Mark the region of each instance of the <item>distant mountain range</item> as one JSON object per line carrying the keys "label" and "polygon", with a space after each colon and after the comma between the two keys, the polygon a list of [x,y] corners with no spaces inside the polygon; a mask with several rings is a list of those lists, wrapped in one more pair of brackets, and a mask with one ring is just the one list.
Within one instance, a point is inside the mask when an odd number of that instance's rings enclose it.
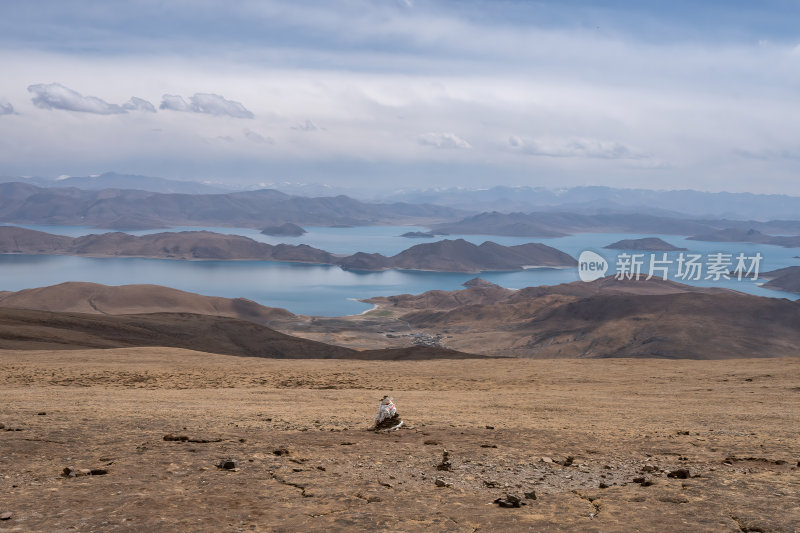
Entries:
{"label": "distant mountain range", "polygon": [[261,228],[288,223],[318,225],[420,224],[453,219],[464,213],[452,208],[422,204],[418,205],[401,203],[383,204],[365,203],[345,196],[310,198],[292,196],[273,190],[264,190],[218,194],[168,194],[131,190],[109,189],[90,191],[74,188],[44,188],[24,183],[0,183],[0,221],[27,224],[84,225],[113,229],[144,229],[177,226],[227,226]]}
{"label": "distant mountain range", "polygon": [[635,213],[625,214],[589,214],[566,212],[509,213],[491,212],[467,217],[457,222],[448,222],[432,225],[433,231],[452,234],[494,235],[532,237],[556,237],[574,233],[642,233],[688,235],[712,234],[723,229],[754,229],[776,233],[800,233],[800,221],[792,220],[772,220],[767,222],[720,219],[700,219],[696,220]]}
{"label": "distant mountain range", "polygon": [[221,186],[202,183],[195,181],[185,181],[139,175],[121,174],[114,172],[107,172],[94,176],[80,176],[59,178],[31,177],[24,178],[16,177],[0,177],[0,183],[20,182],[47,188],[64,188],[73,187],[86,190],[119,189],[137,190],[164,193],[203,194],[209,194],[231,192],[231,189]]}
{"label": "distant mountain range", "polygon": [[464,240],[447,240],[416,245],[392,257],[375,254],[357,253],[350,256],[340,256],[305,245],[272,245],[241,236],[202,231],[168,232],[136,236],[119,232],[72,237],[58,235],[12,226],[0,226],[0,254],[25,254],[68,255],[98,257],[139,257],[184,260],[251,260],[330,264],[353,270],[376,270],[397,269],[469,272],[518,270],[528,267],[569,267],[578,265],[576,260],[567,254],[546,245],[534,243],[506,247],[492,242],[485,242],[479,246]]}
{"label": "distant mountain range", "polygon": [[701,218],[728,218],[740,220],[794,219],[800,211],[800,197],[785,195],[719,192],[715,193],[690,190],[673,190],[622,189],[600,186],[577,187],[557,190],[540,187],[519,187],[497,186],[492,188],[474,190],[454,188],[431,190],[417,190],[403,191],[386,196],[384,200],[417,203],[422,202],[454,207],[475,212],[488,211],[510,212],[557,211],[593,214],[646,213],[659,216]]}

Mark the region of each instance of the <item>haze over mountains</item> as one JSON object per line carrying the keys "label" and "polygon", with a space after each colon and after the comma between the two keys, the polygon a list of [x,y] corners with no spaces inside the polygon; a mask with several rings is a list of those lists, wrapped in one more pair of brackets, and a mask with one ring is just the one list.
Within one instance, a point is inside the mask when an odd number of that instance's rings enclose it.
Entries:
{"label": "haze over mountains", "polygon": [[735,220],[748,220],[793,219],[800,210],[800,197],[785,195],[674,190],[626,189],[598,186],[585,186],[562,189],[520,186],[514,187],[501,185],[483,189],[452,188],[436,189],[413,189],[392,192],[312,183],[276,182],[235,187],[219,183],[207,183],[109,172],[93,176],[55,178],[37,177],[0,177],[0,182],[19,182],[46,188],[63,188],[74,187],[87,190],[118,189],[137,190],[158,193],[210,194],[270,188],[291,196],[314,197],[331,197],[344,195],[369,203],[389,203],[434,204],[474,213],[496,211],[504,213],[565,211],[585,214],[644,213],[668,217],[695,218],[727,218]]}
{"label": "haze over mountains", "polygon": [[618,214],[586,214],[570,212],[505,213],[491,212],[467,217],[457,222],[448,222],[431,225],[436,232],[459,234],[498,235],[536,237],[556,237],[574,233],[642,233],[688,235],[706,234],[725,229],[755,229],[768,232],[781,233],[800,233],[800,220],[771,220],[766,222],[722,219],[714,220],[677,218],[638,213]]}
{"label": "haze over mountains", "polygon": [[765,220],[785,218],[789,219],[796,218],[800,210],[800,197],[785,195],[674,190],[623,189],[600,186],[590,186],[556,189],[541,187],[518,187],[497,186],[484,189],[472,189],[452,188],[428,190],[410,190],[389,195],[385,199],[394,201],[431,203],[474,211],[524,212],[537,211],[569,211],[586,214],[621,213],[648,213],[663,216],[673,216],[697,218],[720,218]]}
{"label": "haze over mountains", "polygon": [[396,203],[390,204],[364,203],[345,196],[310,198],[292,196],[273,190],[264,190],[218,194],[166,194],[132,190],[107,189],[92,191],[73,188],[42,188],[23,183],[1,183],[0,188],[0,221],[34,224],[71,225],[87,225],[112,229],[144,229],[177,226],[227,226],[255,228],[278,225],[288,222],[315,225],[358,225],[422,223],[453,219],[461,213],[457,210],[439,206]]}

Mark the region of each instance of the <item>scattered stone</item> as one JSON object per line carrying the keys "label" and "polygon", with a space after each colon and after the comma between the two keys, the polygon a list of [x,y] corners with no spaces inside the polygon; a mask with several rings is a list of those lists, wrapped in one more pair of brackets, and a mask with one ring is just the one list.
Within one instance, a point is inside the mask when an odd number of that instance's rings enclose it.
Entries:
{"label": "scattered stone", "polygon": [[288,449],[286,448],[280,448],[273,450],[273,454],[277,456],[288,456],[290,453]]}
{"label": "scattered stone", "polygon": [[690,473],[689,470],[684,468],[685,469],[680,469],[674,470],[668,473],[667,477],[671,478],[682,479],[686,479],[690,477]]}
{"label": "scattered stone", "polygon": [[236,470],[238,467],[238,461],[235,459],[224,459],[219,462],[216,466],[221,469],[228,470]]}
{"label": "scattered stone", "polygon": [[436,478],[434,484],[438,487],[450,487],[453,486],[449,483],[440,478]]}
{"label": "scattered stone", "polygon": [[492,502],[497,504],[501,507],[506,508],[518,508],[525,504],[522,499],[515,495],[511,494],[507,494],[505,498],[498,498]]}
{"label": "scattered stone", "polygon": [[493,480],[484,480],[483,483],[487,488],[496,488],[500,486],[501,485],[497,482]]}
{"label": "scattered stone", "polygon": [[535,491],[532,491],[524,493],[524,497],[529,500],[537,500],[537,496]]}
{"label": "scattered stone", "polygon": [[166,441],[174,441],[185,442],[189,440],[189,437],[185,435],[180,435],[166,434],[168,435],[164,435],[163,440]]}
{"label": "scattered stone", "polygon": [[0,514],[0,520],[4,520],[3,521],[11,519],[13,517],[13,513],[11,512],[4,512]]}
{"label": "scattered stone", "polygon": [[436,466],[436,469],[442,471],[450,471],[452,466],[449,457],[449,453],[447,450],[443,450],[441,463]]}
{"label": "scattered stone", "polygon": [[648,478],[644,477],[638,477],[633,479],[634,484],[635,483],[639,483],[641,486],[645,487],[650,486],[654,484],[653,481]]}
{"label": "scattered stone", "polygon": [[601,489],[605,489],[609,487],[606,483],[601,482],[600,484],[599,482],[599,488]]}
{"label": "scattered stone", "polygon": [[690,432],[688,431],[677,431],[677,435],[690,435]]}

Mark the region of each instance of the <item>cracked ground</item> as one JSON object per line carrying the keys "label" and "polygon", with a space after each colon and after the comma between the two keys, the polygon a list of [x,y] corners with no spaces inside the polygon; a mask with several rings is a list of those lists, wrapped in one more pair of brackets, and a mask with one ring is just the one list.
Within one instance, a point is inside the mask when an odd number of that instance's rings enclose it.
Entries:
{"label": "cracked ground", "polygon": [[[647,531],[798,531],[800,523],[800,359],[701,361],[629,360],[528,360],[383,362],[249,359],[159,348],[92,351],[0,352],[0,514],[12,513],[0,523],[0,531]],[[378,434],[367,430],[382,395],[392,394],[406,426],[396,432]],[[526,505],[504,509],[491,502],[509,494],[518,495]],[[236,462],[231,470],[216,466],[229,458]],[[65,467],[75,468],[75,478],[61,475]],[[446,449],[450,466],[438,469]]]}

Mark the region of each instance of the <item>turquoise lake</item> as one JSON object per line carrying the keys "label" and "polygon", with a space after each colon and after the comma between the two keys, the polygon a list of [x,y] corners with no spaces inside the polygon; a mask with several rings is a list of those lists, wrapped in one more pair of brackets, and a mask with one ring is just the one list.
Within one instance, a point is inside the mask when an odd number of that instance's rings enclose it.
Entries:
{"label": "turquoise lake", "polygon": [[[112,285],[135,284],[158,284],[206,295],[228,297],[244,297],[268,306],[282,307],[296,313],[326,316],[356,314],[371,308],[355,299],[406,293],[416,294],[429,290],[455,290],[476,274],[405,271],[364,272],[344,271],[338,267],[255,261],[186,261],[128,258],[95,258],[60,256],[0,255],[0,290],[12,291],[72,281],[85,281]],[[372,226],[347,228],[307,228],[308,234],[294,238],[264,236],[254,229],[213,227],[195,228],[173,228],[168,231],[205,230],[242,235],[267,243],[306,244],[335,253],[349,254],[358,251],[391,255],[410,247],[434,239],[410,239],[398,236],[409,231],[421,231],[425,228],[402,226]],[[619,240],[654,236],[650,234],[593,233],[546,239],[473,235],[451,235],[445,238],[463,238],[477,244],[490,240],[505,245],[541,242],[577,257],[581,251],[589,249],[601,254],[612,266],[608,274],[613,274],[618,251],[602,249],[607,245]],[[760,245],[690,241],[681,236],[662,236],[667,242],[703,255],[720,252],[751,256],[758,252],[763,256],[760,272],[800,264],[800,250]],[[479,276],[510,289],[578,281],[577,269],[542,269],[509,272],[486,272]],[[697,285],[723,287],[764,296],[796,299],[798,295],[765,289],[757,285],[764,280],[703,280],[685,282]],[[22,227],[58,234],[74,236],[106,232],[94,228],[75,226],[26,226]],[[129,231],[128,233],[139,235],[167,230]],[[678,253],[669,253],[668,258],[674,260]],[[674,266],[669,275],[674,276]]]}

